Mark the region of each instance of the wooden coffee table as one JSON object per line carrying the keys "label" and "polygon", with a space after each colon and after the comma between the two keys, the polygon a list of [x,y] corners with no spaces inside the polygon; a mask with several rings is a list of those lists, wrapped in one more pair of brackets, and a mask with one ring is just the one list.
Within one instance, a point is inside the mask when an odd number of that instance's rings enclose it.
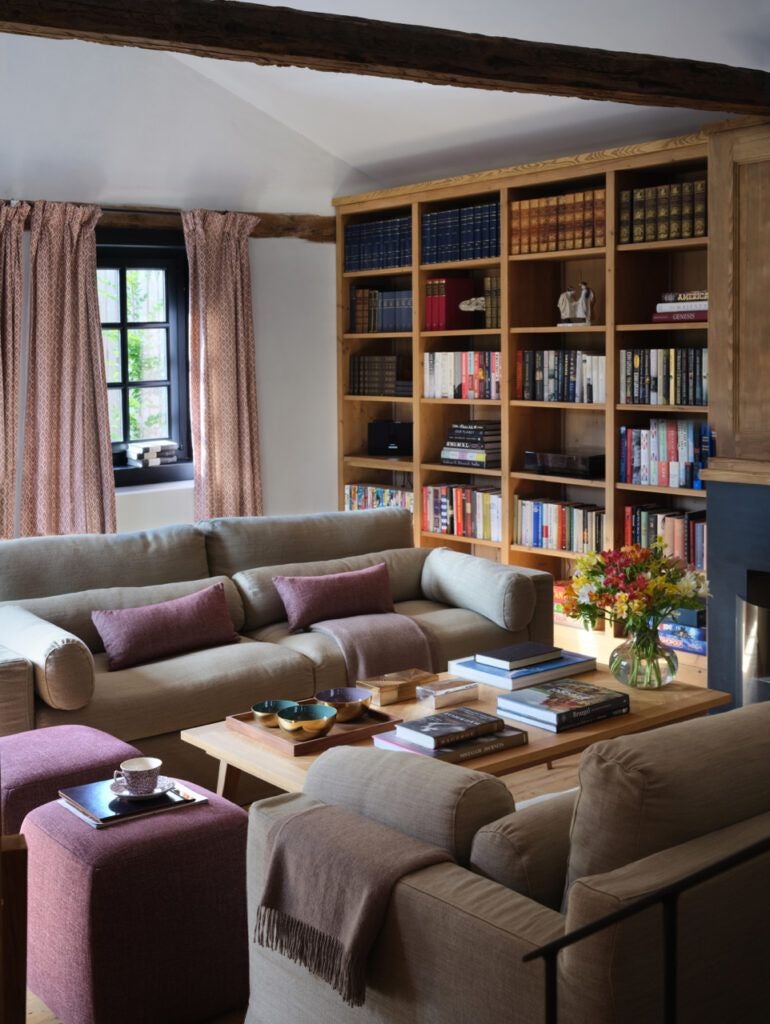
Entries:
{"label": "wooden coffee table", "polygon": [[[632,690],[617,682],[608,670],[598,670],[576,678],[630,694],[630,713],[555,734],[521,723],[530,736],[528,745],[482,756],[463,763],[468,767],[497,776],[503,776],[581,752],[599,740],[640,732],[703,715],[712,709],[730,702],[732,696],[721,691],[675,682],[659,690]],[[181,739],[199,748],[220,762],[217,793],[232,799],[241,773],[251,775],[288,792],[302,791],[308,769],[318,755],[287,756],[232,730],[223,721],[182,731]],[[388,706],[386,710],[406,720],[421,717],[431,712],[421,702],[412,701]],[[504,691],[485,685],[479,685],[480,698],[469,706],[495,714],[497,696]],[[354,744],[359,747],[373,746],[371,739]]]}

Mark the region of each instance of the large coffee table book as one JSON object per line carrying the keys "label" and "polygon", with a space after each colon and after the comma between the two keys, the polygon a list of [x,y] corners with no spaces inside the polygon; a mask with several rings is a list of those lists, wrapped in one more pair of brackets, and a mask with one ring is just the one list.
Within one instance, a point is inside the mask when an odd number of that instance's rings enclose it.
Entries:
{"label": "large coffee table book", "polygon": [[630,709],[629,694],[573,679],[564,679],[556,681],[543,683],[498,696],[497,709],[502,716],[527,723],[552,732],[557,732],[628,713]]}
{"label": "large coffee table book", "polygon": [[494,667],[509,671],[558,659],[562,653],[562,649],[549,645],[528,641],[478,653],[474,655],[474,660],[481,665]]}
{"label": "large coffee table book", "polygon": [[166,792],[148,799],[125,799],[115,795],[112,779],[59,790],[59,803],[93,828],[99,829],[130,820],[154,814],[162,813],[207,802],[207,797],[189,790],[177,784]]}
{"label": "large coffee table book", "polygon": [[460,707],[453,710],[449,710],[396,724],[396,734],[410,742],[426,748],[433,749],[496,732],[503,728],[504,724],[501,718],[477,709]]}
{"label": "large coffee table book", "polygon": [[489,665],[482,665],[474,658],[456,659],[449,662],[448,668],[450,672],[469,680],[506,690],[512,690],[532,684],[565,678],[587,672],[596,670],[596,658],[586,655],[564,651],[558,658],[517,669],[509,670]]}
{"label": "large coffee table book", "polygon": [[436,748],[430,748],[410,742],[394,730],[372,737],[375,747],[396,752],[409,753],[425,756],[451,763],[460,763],[484,756],[528,744],[528,733],[523,729],[509,726],[505,726],[491,734],[449,744]]}

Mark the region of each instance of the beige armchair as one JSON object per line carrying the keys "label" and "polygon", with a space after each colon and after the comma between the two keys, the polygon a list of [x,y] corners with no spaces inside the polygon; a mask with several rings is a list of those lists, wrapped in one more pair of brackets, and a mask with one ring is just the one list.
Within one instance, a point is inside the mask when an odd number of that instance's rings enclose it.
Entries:
{"label": "beige armchair", "polygon": [[[503,783],[463,768],[376,750],[336,749],[321,756],[311,770],[305,793],[271,798],[252,805],[248,845],[248,888],[250,936],[262,886],[266,834],[275,821],[312,801],[334,802],[450,850],[458,863],[437,865],[404,877],[395,887],[384,927],[370,960],[366,1006],[349,1009],[332,990],[289,960],[251,944],[251,999],[246,1024],[468,1024],[539,1024],[544,1021],[544,972],[541,962],[522,963],[524,954],[770,834],[770,703],[761,705],[594,745],[582,756],[579,791],[512,811]],[[679,898],[679,1023],[756,1022],[766,1020],[770,982],[765,960],[770,936],[770,854],[734,870]],[[561,1024],[655,1024],[663,1018],[661,909],[654,908],[564,952],[559,967],[559,1020]],[[309,871],[318,851],[307,850]]]}

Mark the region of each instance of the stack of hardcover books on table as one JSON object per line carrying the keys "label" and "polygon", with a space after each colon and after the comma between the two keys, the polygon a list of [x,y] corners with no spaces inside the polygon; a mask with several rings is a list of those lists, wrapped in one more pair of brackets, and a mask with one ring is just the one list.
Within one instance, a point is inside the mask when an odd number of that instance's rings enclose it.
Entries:
{"label": "stack of hardcover books on table", "polygon": [[505,718],[524,723],[552,732],[557,732],[628,713],[630,708],[628,694],[571,678],[536,684],[498,697],[497,706],[498,713]]}
{"label": "stack of hardcover books on table", "polygon": [[454,763],[458,763],[484,755],[527,744],[528,740],[526,731],[513,727],[507,727],[502,717],[493,715],[472,708],[460,707],[397,724],[393,731],[372,736],[375,747],[403,753],[412,753]]}
{"label": "stack of hardcover books on table", "polygon": [[595,658],[536,643],[528,642],[477,654],[472,658],[450,660],[448,667],[449,671],[469,680],[493,686],[500,689],[511,690],[530,685],[569,677],[596,669]]}

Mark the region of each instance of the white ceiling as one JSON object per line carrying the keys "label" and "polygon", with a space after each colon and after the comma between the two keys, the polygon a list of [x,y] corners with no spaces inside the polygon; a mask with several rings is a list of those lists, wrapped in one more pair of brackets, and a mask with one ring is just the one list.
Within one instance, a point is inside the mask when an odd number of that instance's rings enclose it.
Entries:
{"label": "white ceiling", "polygon": [[[392,184],[565,154],[687,132],[722,115],[698,111],[636,106],[553,97],[434,86],[381,78],[327,73],[176,56],[189,67],[381,184]],[[770,70],[770,1],[761,0],[585,0],[581,3],[548,0],[392,0],[385,6],[380,0],[302,0],[294,5],[305,10],[343,14],[541,41],[681,57]],[[286,6],[286,0],[261,0],[272,6]]]}

